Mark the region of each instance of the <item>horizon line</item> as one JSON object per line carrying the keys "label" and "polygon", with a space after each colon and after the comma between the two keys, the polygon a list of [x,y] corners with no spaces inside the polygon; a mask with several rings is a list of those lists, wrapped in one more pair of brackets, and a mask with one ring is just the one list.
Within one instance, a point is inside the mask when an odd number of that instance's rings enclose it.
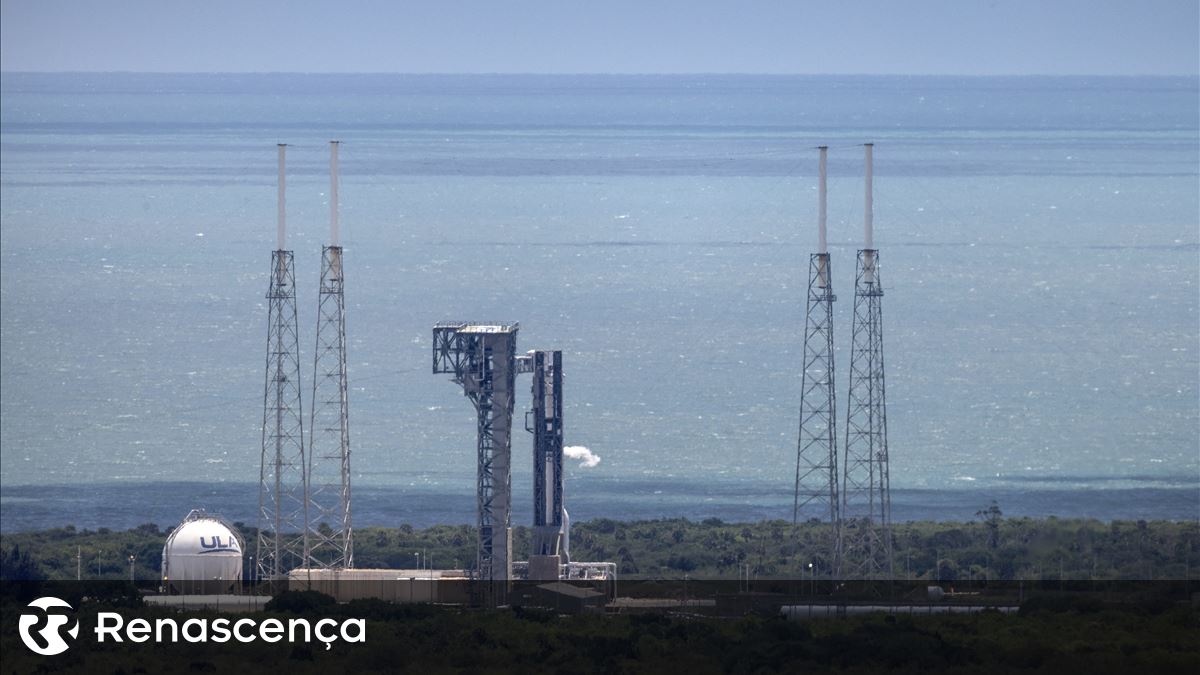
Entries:
{"label": "horizon line", "polygon": [[205,71],[191,70],[166,71],[148,70],[0,70],[0,74],[11,75],[303,75],[393,75],[416,76],[552,76],[575,77],[584,76],[607,77],[634,76],[657,77],[696,76],[781,77],[916,77],[1009,78],[1067,78],[1090,77],[1113,78],[1188,78],[1200,80],[1200,72],[1194,73],[958,73],[952,72],[936,73],[806,72],[697,71],[655,72],[593,71],[565,72],[511,71],[323,71],[257,70],[234,71],[224,70]]}

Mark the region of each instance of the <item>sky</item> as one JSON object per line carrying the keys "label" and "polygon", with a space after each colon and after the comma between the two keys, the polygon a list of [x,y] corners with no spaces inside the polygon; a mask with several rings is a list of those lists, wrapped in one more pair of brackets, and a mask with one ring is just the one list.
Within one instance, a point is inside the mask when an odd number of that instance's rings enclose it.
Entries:
{"label": "sky", "polygon": [[449,0],[422,2],[387,0],[0,0],[0,71],[532,73],[726,73],[1023,75],[1027,74],[1200,75],[1200,1],[1187,0],[843,0],[837,2],[672,0]]}

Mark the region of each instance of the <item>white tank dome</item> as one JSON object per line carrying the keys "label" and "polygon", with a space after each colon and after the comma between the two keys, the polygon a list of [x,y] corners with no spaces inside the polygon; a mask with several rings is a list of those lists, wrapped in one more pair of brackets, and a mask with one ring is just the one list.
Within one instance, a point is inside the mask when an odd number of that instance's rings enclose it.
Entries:
{"label": "white tank dome", "polygon": [[164,545],[162,571],[165,583],[182,592],[211,587],[212,592],[221,592],[241,581],[242,572],[243,542],[232,526],[218,516],[208,514],[201,510],[194,510],[172,531]]}

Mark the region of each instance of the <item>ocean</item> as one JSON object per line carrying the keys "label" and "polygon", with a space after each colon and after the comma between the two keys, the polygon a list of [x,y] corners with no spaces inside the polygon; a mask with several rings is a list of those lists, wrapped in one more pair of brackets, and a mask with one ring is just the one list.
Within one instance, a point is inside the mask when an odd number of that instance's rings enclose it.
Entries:
{"label": "ocean", "polygon": [[[875,142],[875,230],[882,275],[891,478],[897,519],[967,519],[994,499],[1010,515],[1200,519],[1200,82],[1188,77],[553,76],[6,74],[0,89],[0,530],[171,524],[197,506],[251,521],[257,504],[270,252],[275,247],[275,143],[288,143],[289,246],[296,254],[302,376],[311,378],[321,244],[328,240],[328,140],[341,139],[341,241],[345,247],[352,459],[358,525],[474,521],[474,411],[449,378],[430,374],[431,326],[440,320],[519,321],[518,349],[564,349],[566,443],[587,446],[602,459],[594,468],[568,464],[566,495],[572,518],[790,518],[799,406],[803,307],[809,253],[816,247],[816,145],[830,145],[829,211],[841,412],[845,410],[855,250],[861,246],[863,142]],[[531,440],[522,430],[514,434],[514,524],[530,523]]]}

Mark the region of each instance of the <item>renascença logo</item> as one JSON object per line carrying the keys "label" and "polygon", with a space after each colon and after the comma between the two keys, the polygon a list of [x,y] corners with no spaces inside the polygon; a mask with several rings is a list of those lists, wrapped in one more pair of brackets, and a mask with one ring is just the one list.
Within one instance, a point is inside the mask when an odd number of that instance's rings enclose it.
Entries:
{"label": "renascen\u00e7a logo", "polygon": [[286,639],[291,643],[316,641],[324,644],[327,651],[339,639],[349,643],[366,641],[366,623],[362,618],[350,618],[340,622],[330,618],[321,619],[313,623],[304,618],[279,619],[269,618],[259,622],[254,619],[244,618],[234,621],[227,618],[189,618],[180,623],[170,618],[157,618],[152,622],[146,619],[136,618],[126,623],[124,617],[114,612],[98,612],[95,631],[96,641],[102,643],[111,638],[114,642],[157,642],[225,643],[233,640],[244,644],[260,640],[271,643]]}
{"label": "renascen\u00e7a logo", "polygon": [[[40,655],[53,656],[64,652],[71,646],[63,637],[63,628],[69,623],[69,617],[61,613],[51,613],[49,608],[60,607],[74,611],[70,604],[60,599],[48,596],[39,598],[29,603],[28,607],[41,611],[34,613],[23,613],[19,619],[19,634],[25,645],[32,651]],[[72,626],[65,631],[73,640],[78,637],[80,623],[76,620]]]}
{"label": "renascen\u00e7a logo", "polygon": [[[325,618],[312,623],[303,618],[257,620],[248,618],[233,620],[225,618],[208,619],[192,618],[179,622],[171,618],[158,618],[153,621],[137,618],[127,621],[116,612],[99,612],[93,632],[98,643],[109,641],[142,643],[209,642],[224,643],[232,641],[247,643],[259,640],[270,643],[286,640],[292,643],[323,642],[327,651],[338,640],[350,643],[366,641],[366,622],[359,618],[352,618],[341,621]],[[74,611],[70,604],[60,599],[47,596],[33,601],[27,606],[40,611],[22,614],[19,619],[20,638],[30,650],[40,655],[53,656],[64,652],[71,646],[62,636],[70,618],[62,613],[50,613],[49,608],[63,608]],[[78,637],[80,624],[77,619],[65,632],[73,640]]]}

